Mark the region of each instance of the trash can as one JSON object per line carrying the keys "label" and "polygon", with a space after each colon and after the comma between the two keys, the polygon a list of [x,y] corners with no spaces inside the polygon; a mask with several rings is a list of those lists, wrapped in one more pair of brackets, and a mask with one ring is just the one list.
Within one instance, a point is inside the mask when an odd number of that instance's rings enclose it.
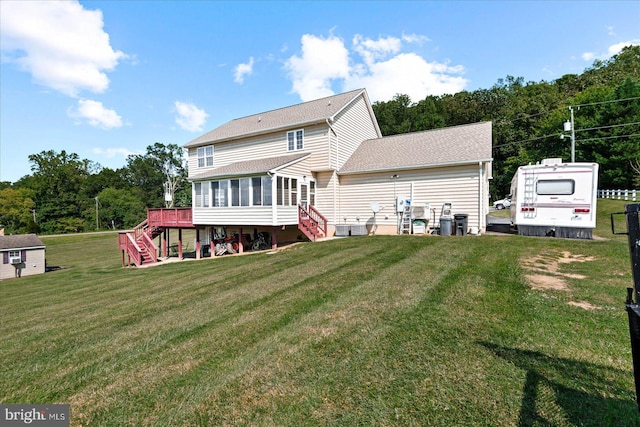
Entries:
{"label": "trash can", "polygon": [[468,214],[456,214],[454,215],[455,227],[455,235],[459,235],[464,236],[467,234],[468,226]]}
{"label": "trash can", "polygon": [[440,235],[449,236],[452,234],[452,218],[449,216],[441,216],[440,219]]}
{"label": "trash can", "polygon": [[414,220],[412,226],[413,224],[413,234],[425,234],[426,232],[426,225],[424,221],[420,220]]}

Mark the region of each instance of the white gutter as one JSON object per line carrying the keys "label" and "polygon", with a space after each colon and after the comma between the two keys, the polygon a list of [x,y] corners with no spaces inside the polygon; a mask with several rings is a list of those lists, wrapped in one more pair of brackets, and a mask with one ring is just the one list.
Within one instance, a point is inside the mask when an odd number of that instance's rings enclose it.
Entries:
{"label": "white gutter", "polygon": [[454,166],[476,165],[479,162],[485,162],[493,160],[491,159],[482,159],[480,160],[473,160],[462,162],[452,162],[440,163],[417,165],[399,166],[391,166],[379,169],[359,170],[343,172],[339,172],[340,175],[361,174],[372,173],[387,172],[405,170],[421,169],[436,168]]}

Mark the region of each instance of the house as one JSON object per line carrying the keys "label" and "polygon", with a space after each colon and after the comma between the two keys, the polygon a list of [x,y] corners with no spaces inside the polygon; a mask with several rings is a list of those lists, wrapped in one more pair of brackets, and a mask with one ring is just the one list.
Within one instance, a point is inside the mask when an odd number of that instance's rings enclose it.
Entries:
{"label": "house", "polygon": [[41,240],[34,234],[27,234],[25,235],[12,235],[4,236],[0,235],[0,251],[2,258],[2,263],[0,266],[0,280],[17,277],[40,274],[45,272],[45,246]]}
{"label": "house", "polygon": [[[421,219],[429,225],[422,232],[439,227],[440,207],[449,202],[454,213],[466,214],[468,229],[483,233],[489,199],[488,184],[491,173],[491,122],[386,137],[382,136],[366,90],[360,89],[232,120],[187,143],[189,179],[192,185],[191,226],[196,229],[198,254],[201,246],[212,247],[221,234],[240,236],[238,250],[260,232],[268,234],[271,245],[308,238],[312,241],[334,235],[414,233],[414,228],[401,228],[405,220]],[[165,224],[151,220],[136,232],[144,237],[146,228],[159,230]],[[130,236],[128,244],[134,248],[151,239]],[[123,235],[121,243],[124,259],[126,239]],[[150,211],[149,218],[159,212]]]}

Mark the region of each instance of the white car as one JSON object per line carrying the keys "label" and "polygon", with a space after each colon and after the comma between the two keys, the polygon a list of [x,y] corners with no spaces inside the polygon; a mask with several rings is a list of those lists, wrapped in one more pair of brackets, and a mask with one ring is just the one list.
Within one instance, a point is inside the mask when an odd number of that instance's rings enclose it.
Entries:
{"label": "white car", "polygon": [[507,208],[509,208],[511,204],[511,197],[509,196],[503,199],[499,200],[498,200],[493,203],[493,207],[497,210],[501,210]]}

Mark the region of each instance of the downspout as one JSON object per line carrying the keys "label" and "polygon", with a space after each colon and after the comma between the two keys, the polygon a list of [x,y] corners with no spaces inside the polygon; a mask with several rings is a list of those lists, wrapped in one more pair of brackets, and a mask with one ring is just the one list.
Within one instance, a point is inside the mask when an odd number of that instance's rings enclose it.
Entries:
{"label": "downspout", "polygon": [[[337,133],[331,124],[332,119],[327,117],[326,122],[330,130],[334,135],[336,139],[336,151],[334,175],[333,184],[333,220],[334,224],[339,224],[339,217],[340,213],[338,211],[339,206],[338,201],[338,179],[337,171],[339,168],[339,137]],[[331,141],[330,132],[329,134],[329,142]]]}
{"label": "downspout", "polygon": [[486,216],[484,213],[484,204],[485,206],[483,187],[483,172],[482,161],[479,161],[479,187],[478,210],[479,214],[478,221],[478,233],[481,234],[484,228],[484,224],[486,220]]}

